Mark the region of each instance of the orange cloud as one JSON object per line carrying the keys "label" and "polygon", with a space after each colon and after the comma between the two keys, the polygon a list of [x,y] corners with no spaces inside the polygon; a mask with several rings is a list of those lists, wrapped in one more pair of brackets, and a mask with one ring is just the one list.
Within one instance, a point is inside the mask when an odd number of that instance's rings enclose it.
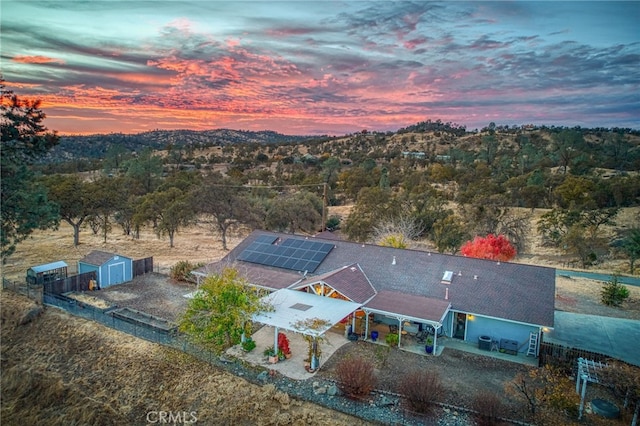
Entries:
{"label": "orange cloud", "polygon": [[16,62],[30,64],[46,64],[51,63],[64,64],[64,61],[60,59],[43,56],[40,55],[32,56],[19,55],[12,58],[13,61]]}

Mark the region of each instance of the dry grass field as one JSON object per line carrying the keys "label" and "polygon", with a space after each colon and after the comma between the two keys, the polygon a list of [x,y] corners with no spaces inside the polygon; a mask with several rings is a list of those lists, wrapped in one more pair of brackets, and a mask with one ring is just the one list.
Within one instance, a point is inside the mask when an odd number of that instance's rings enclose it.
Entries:
{"label": "dry grass field", "polygon": [[[226,253],[222,248],[220,236],[212,232],[211,228],[201,224],[180,230],[176,235],[173,248],[169,247],[168,238],[159,237],[148,228],[143,229],[138,240],[124,234],[115,225],[105,244],[101,235],[94,235],[89,228],[83,229],[80,235],[80,245],[74,248],[72,228],[63,221],[57,231],[37,231],[27,240],[19,245],[16,252],[3,267],[3,277],[22,282],[29,267],[63,259],[69,266],[70,273],[76,273],[77,261],[93,250],[101,250],[116,253],[136,259],[153,256],[155,272],[167,273],[176,262],[187,259],[193,263],[208,263],[221,259]],[[640,319],[640,287],[629,287],[631,296],[621,309],[609,308],[599,303],[601,284],[592,280],[558,277],[557,282],[557,309],[600,315]],[[567,268],[567,257],[558,250],[542,246],[539,238],[532,231],[529,248],[526,253],[521,253],[514,261],[550,267]],[[628,261],[623,259],[605,260],[589,271],[607,273],[628,272]],[[622,209],[617,219],[618,227],[625,228],[636,226],[640,212],[640,208]],[[228,248],[234,248],[249,231],[245,231],[228,235]],[[345,220],[352,206],[330,207],[329,215],[338,215]],[[545,211],[536,210],[532,218],[532,229],[535,229],[535,222]],[[608,231],[613,235],[613,230]]]}
{"label": "dry grass field", "polygon": [[1,377],[2,395],[0,418],[3,425],[136,425],[156,423],[160,411],[173,413],[205,425],[365,425],[363,421],[308,403],[295,400],[271,385],[258,386],[177,351],[130,336],[87,320],[75,317],[53,308],[47,309],[32,321],[21,325],[27,313],[37,308],[30,300],[8,291],[2,291],[2,328]]}

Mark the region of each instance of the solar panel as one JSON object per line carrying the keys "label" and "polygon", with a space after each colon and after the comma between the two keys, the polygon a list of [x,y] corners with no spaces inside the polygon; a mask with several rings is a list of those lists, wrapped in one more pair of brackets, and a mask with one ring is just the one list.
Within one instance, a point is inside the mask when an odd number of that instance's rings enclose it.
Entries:
{"label": "solar panel", "polygon": [[266,244],[273,244],[278,238],[279,237],[268,235],[259,235],[254,242],[258,242]]}
{"label": "solar panel", "polygon": [[332,244],[293,238],[288,238],[278,244],[274,244],[279,238],[267,235],[260,235],[244,250],[239,254],[238,259],[240,260],[263,265],[299,271],[304,271],[313,272],[327,256],[329,252],[333,249],[334,245]]}

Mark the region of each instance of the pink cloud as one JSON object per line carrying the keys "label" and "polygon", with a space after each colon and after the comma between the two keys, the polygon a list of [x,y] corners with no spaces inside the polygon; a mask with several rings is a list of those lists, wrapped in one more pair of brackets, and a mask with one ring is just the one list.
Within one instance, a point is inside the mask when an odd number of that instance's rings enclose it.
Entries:
{"label": "pink cloud", "polygon": [[51,63],[64,64],[64,61],[60,59],[43,56],[40,55],[32,56],[19,55],[12,58],[13,61],[16,62],[28,64],[47,64]]}

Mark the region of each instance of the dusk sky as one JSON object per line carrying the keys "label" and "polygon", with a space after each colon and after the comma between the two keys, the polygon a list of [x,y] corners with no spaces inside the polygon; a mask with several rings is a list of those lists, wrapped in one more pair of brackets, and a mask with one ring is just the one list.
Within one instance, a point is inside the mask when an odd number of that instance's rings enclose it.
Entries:
{"label": "dusk sky", "polygon": [[1,69],[7,88],[26,98],[42,98],[47,128],[66,134],[123,132],[134,133],[156,129],[207,129],[272,130],[287,134],[313,135],[318,134],[339,135],[363,130],[390,131],[429,119],[455,122],[472,130],[491,123],[640,128],[640,2],[553,2],[499,1],[495,2],[283,1],[4,1],[1,5]]}

